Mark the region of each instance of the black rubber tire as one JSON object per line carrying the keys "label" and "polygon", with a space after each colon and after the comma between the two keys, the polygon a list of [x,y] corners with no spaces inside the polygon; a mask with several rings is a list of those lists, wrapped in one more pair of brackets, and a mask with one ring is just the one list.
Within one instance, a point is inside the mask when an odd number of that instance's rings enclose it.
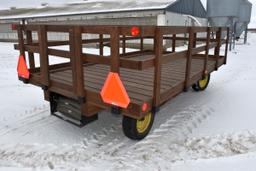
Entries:
{"label": "black rubber tire", "polygon": [[208,78],[207,83],[205,87],[200,87],[199,82],[199,81],[196,83],[192,85],[192,89],[197,92],[202,91],[203,91],[208,87],[210,80],[211,76],[212,75],[208,74]]}
{"label": "black rubber tire", "polygon": [[143,133],[139,133],[137,130],[136,123],[137,125],[137,119],[135,119],[125,116],[123,116],[122,124],[123,132],[127,137],[133,140],[141,140],[146,137],[149,133],[152,127],[154,120],[155,115],[153,112],[152,115],[149,126],[148,127]]}

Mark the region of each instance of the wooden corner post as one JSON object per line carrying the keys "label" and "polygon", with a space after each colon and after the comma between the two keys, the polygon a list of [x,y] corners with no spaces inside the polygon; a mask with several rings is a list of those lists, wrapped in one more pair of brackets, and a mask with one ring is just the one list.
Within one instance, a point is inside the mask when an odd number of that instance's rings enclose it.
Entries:
{"label": "wooden corner post", "polygon": [[120,43],[119,36],[119,31],[118,27],[115,27],[111,32],[110,37],[111,53],[111,72],[114,72],[119,73],[120,67],[119,50],[119,41]]}
{"label": "wooden corner post", "polygon": [[24,42],[24,37],[22,27],[22,25],[18,25],[17,29],[18,37],[18,41],[19,45],[20,55],[23,55],[25,59],[25,55]]}
{"label": "wooden corner post", "polygon": [[194,28],[192,27],[190,27],[189,30],[189,41],[187,55],[186,70],[185,80],[184,91],[186,92],[188,89],[190,85],[190,80],[191,70],[192,56],[192,52],[194,45],[194,41],[195,37],[193,36],[195,36],[194,32]]}
{"label": "wooden corner post", "polygon": [[211,34],[210,27],[207,27],[207,32],[206,45],[205,52],[204,67],[203,74],[203,78],[205,78],[205,77],[208,73],[207,67],[208,65],[209,49],[210,41],[210,36]]}
{"label": "wooden corner post", "polygon": [[154,79],[153,100],[153,112],[157,112],[159,110],[158,108],[161,102],[160,96],[161,84],[161,63],[163,51],[163,36],[162,32],[160,28],[156,28],[155,31],[154,47],[155,53],[155,59],[154,64],[155,68],[154,73]]}
{"label": "wooden corner post", "polygon": [[[34,53],[30,52],[28,52],[29,63],[30,69],[35,69],[35,64]],[[27,44],[30,45],[33,43],[32,32],[31,30],[27,30],[26,33]]]}
{"label": "wooden corner post", "polygon": [[82,38],[81,27],[79,26],[75,26],[71,29],[70,30],[69,34],[70,42],[70,46],[71,58],[70,56],[72,70],[73,82],[73,89],[74,93],[78,98],[78,99],[81,103],[85,103],[86,99],[86,93],[84,87],[84,75],[83,68],[82,49]]}
{"label": "wooden corner post", "polygon": [[217,32],[216,35],[216,37],[217,45],[216,45],[214,54],[216,59],[215,69],[217,72],[219,65],[220,52],[221,42],[222,32],[222,28],[220,27]]}
{"label": "wooden corner post", "polygon": [[224,62],[224,64],[227,64],[227,57],[228,51],[229,39],[230,33],[230,29],[228,26],[227,30],[227,34],[226,37],[227,35],[226,40],[225,52],[225,56],[223,57],[225,57]]}
{"label": "wooden corner post", "polygon": [[39,26],[38,37],[39,45],[40,63],[41,81],[44,90],[47,90],[49,88],[50,84],[49,64],[48,49],[47,42],[48,42],[47,38],[47,34],[46,25],[41,25]]}

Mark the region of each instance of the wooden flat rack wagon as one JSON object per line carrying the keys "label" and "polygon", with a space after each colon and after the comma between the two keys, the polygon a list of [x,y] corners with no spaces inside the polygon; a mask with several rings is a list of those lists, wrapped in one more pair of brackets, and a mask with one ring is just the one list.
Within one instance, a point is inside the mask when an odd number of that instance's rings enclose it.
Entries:
{"label": "wooden flat rack wagon", "polygon": [[[217,70],[221,65],[226,64],[229,33],[228,28],[197,27],[144,26],[109,26],[63,25],[17,25],[16,27],[18,34],[19,42],[15,47],[20,53],[18,68],[18,73],[20,80],[40,87],[44,90],[45,100],[50,101],[51,112],[52,114],[76,123],[81,126],[97,119],[97,113],[106,109],[111,109],[111,112],[123,115],[123,131],[126,136],[133,139],[142,139],[148,134],[152,126],[155,114],[159,109],[162,104],[171,99],[183,91],[187,91],[190,86],[197,91],[203,90],[207,87],[210,77],[210,73]],[[64,41],[50,40],[49,35],[59,34],[61,33],[68,38]],[[67,61],[56,64],[50,64],[50,57],[66,58]],[[131,52],[127,47],[128,42],[137,44],[139,48]],[[89,44],[93,44],[97,45],[97,49],[96,53],[90,53]],[[152,44],[151,48],[145,48],[147,44]],[[35,59],[39,53],[38,63]],[[87,38],[89,34],[95,37]],[[176,46],[182,42],[183,46]],[[165,47],[170,43],[170,48]],[[225,45],[222,50],[220,46]]]}

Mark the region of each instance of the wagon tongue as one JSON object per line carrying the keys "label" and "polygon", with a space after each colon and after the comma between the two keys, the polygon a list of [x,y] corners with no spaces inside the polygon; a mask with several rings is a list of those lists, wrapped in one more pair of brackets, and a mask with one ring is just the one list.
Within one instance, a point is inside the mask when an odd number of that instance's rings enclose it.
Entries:
{"label": "wagon tongue", "polygon": [[127,108],[130,102],[130,99],[122,82],[120,78],[118,73],[110,72],[100,93],[102,98],[105,103],[115,106],[123,108]]}
{"label": "wagon tongue", "polygon": [[25,81],[23,80],[27,80],[29,79],[30,73],[27,66],[25,59],[23,55],[20,55],[19,57],[17,69],[18,74],[19,78],[19,79]]}

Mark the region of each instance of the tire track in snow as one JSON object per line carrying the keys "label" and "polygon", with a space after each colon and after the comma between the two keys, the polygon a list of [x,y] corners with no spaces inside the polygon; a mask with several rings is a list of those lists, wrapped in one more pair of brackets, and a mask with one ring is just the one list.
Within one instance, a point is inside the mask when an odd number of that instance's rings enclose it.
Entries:
{"label": "tire track in snow", "polygon": [[[123,157],[121,159],[115,158],[115,160],[121,161],[115,164],[112,169],[123,168],[135,169],[139,169],[138,166],[143,166],[144,162],[153,156],[157,153],[161,152],[161,149],[165,149],[166,146],[171,144],[176,141],[185,139],[192,133],[193,129],[197,128],[199,124],[209,117],[214,111],[212,108],[196,106],[191,106],[186,108],[182,111],[177,113],[174,115],[164,123],[157,128],[149,135],[142,141],[140,141],[129,148],[124,154],[119,154]],[[127,158],[130,158],[137,164],[133,165],[128,161],[127,163]],[[167,108],[160,112],[168,112],[168,108]],[[160,154],[164,156],[164,152]]]}
{"label": "tire track in snow", "polygon": [[[0,145],[0,165],[8,162],[16,163],[12,165],[22,165],[26,167],[41,167],[54,166],[57,164],[61,165],[71,161],[85,161],[91,159],[92,156],[96,156],[103,149],[105,149],[106,145],[111,146],[112,138],[108,139],[109,143],[105,139],[111,134],[116,134],[120,126],[120,125],[113,124],[108,128],[103,128],[90,136],[85,138],[80,144],[67,145],[63,144],[58,145],[50,144],[46,144],[42,145],[38,144],[18,144],[14,145],[12,144],[8,145],[4,144]],[[48,118],[49,116],[48,112],[43,111],[31,114],[22,119],[17,121],[17,126],[6,130],[6,128],[0,129],[0,135],[15,133],[12,131],[17,131],[22,132],[24,128],[29,127],[30,131],[38,127],[42,127],[51,123]],[[47,114],[47,117],[42,116],[40,118],[40,114]],[[24,129],[24,132],[29,131],[28,129]]]}
{"label": "tire track in snow", "polygon": [[29,111],[25,111],[25,113],[23,114],[18,115],[17,117],[24,116],[14,122],[12,122],[2,127],[0,127],[0,136],[2,136],[13,133],[16,131],[22,132],[23,128],[27,128],[29,127],[30,129],[34,128],[39,127],[42,125],[47,124],[47,122],[46,120],[49,116],[49,109],[46,108],[46,106],[41,107],[36,107],[32,109]]}
{"label": "tire track in snow", "polygon": [[[112,125],[111,130],[107,130],[104,128],[99,132],[97,134],[93,134],[91,137],[84,139],[83,143],[71,146],[60,146],[48,145],[52,148],[49,148],[47,144],[46,147],[43,147],[43,151],[39,149],[37,145],[25,145],[19,144],[13,148],[14,147],[7,148],[3,148],[0,151],[2,158],[0,157],[1,160],[7,159],[5,160],[11,159],[22,165],[27,166],[43,166],[47,165],[47,161],[45,159],[51,158],[51,165],[58,165],[65,161],[73,162],[78,160],[79,161],[83,161],[83,164],[90,163],[99,159],[111,159],[126,160],[129,156],[134,158],[139,157],[131,155],[131,153],[135,154],[145,150],[145,151],[152,146],[157,145],[158,139],[165,135],[168,135],[175,139],[181,136],[185,137],[186,135],[190,134],[195,127],[206,118],[211,113],[209,109],[207,112],[200,111],[200,107],[193,106],[179,113],[178,113],[166,122],[156,129],[144,140],[139,142],[135,142],[124,138],[123,136],[112,139],[114,133],[115,135],[118,129],[120,129],[120,125]],[[132,151],[130,152],[126,153],[128,151]]]}
{"label": "tire track in snow", "polygon": [[[120,125],[113,124],[110,129],[104,128],[96,134],[96,133],[85,139],[81,144],[67,145],[48,145],[34,144],[28,145],[24,144],[10,145],[3,145],[0,149],[0,165],[8,161],[15,162],[13,165],[21,165],[25,167],[48,167],[61,168],[63,167],[72,169],[77,167],[85,168],[93,165],[102,164],[106,161],[113,164],[111,166],[107,165],[106,169],[114,170],[123,169],[136,169],[147,168],[148,164],[154,161],[157,162],[155,166],[161,168],[161,161],[170,161],[167,167],[171,167],[171,164],[178,161],[191,160],[202,158],[210,158],[242,154],[256,150],[256,133],[244,132],[235,134],[221,135],[212,137],[188,138],[191,133],[197,126],[211,115],[215,111],[211,108],[202,106],[191,106],[173,116],[157,128],[147,137],[144,140],[137,142],[132,141],[121,136],[117,137],[118,132]],[[164,110],[160,112],[169,112]]]}
{"label": "tire track in snow", "polygon": [[[103,144],[108,142],[101,140],[107,137],[109,133],[113,133],[117,130],[112,125],[111,129],[107,133],[105,128],[104,128],[96,134],[94,134],[88,138],[85,138],[81,144],[68,145],[62,144],[58,146],[58,145],[49,144],[45,145],[37,144],[18,144],[14,146],[12,145],[8,146],[4,145],[1,145],[0,150],[0,166],[2,161],[7,161],[14,162],[18,165],[22,165],[25,167],[44,167],[50,165],[54,167],[56,165],[65,165],[65,167],[73,162],[81,162],[81,164],[92,159],[95,156],[97,156],[98,152],[107,147]],[[109,143],[106,145],[110,146],[113,144]]]}

